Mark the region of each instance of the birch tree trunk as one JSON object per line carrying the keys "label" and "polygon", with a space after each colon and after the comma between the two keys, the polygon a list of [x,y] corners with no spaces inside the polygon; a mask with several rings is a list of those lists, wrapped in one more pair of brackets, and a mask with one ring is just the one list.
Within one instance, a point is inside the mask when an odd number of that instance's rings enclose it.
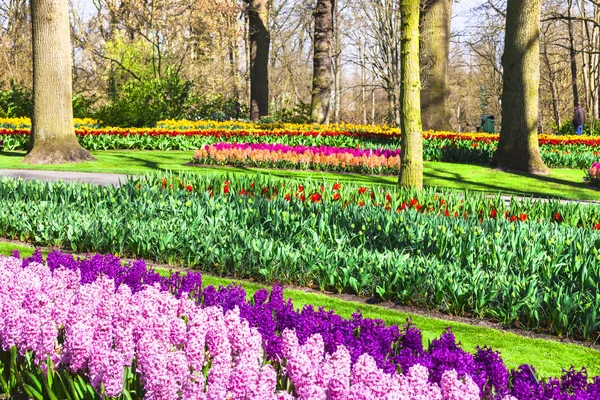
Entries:
{"label": "birch tree trunk", "polygon": [[329,124],[331,89],[333,81],[332,76],[332,60],[333,6],[334,0],[317,0],[315,11],[314,42],[313,73],[311,111],[311,122],[321,124]]}
{"label": "birch tree trunk", "polygon": [[78,144],[73,125],[71,52],[68,0],[31,0],[33,52],[33,100],[34,104],[31,139],[29,145],[30,151],[22,161],[33,164],[53,164],[93,160],[92,155]]}
{"label": "birch tree trunk", "polygon": [[505,40],[505,48],[502,60],[504,75],[502,102],[502,128],[497,150],[491,164],[501,169],[527,172],[537,174],[547,174],[548,170],[541,157],[538,143],[540,62],[539,51],[541,0],[508,0],[507,6]]}
{"label": "birch tree trunk", "polygon": [[448,82],[448,69],[452,11],[452,0],[424,0],[421,21],[421,59],[423,88],[421,93],[422,122],[424,130],[450,130],[450,116],[447,104],[450,92]]}
{"label": "birch tree trunk", "polygon": [[260,118],[269,114],[269,78],[268,71],[270,39],[268,20],[269,9],[268,0],[249,0],[248,12],[249,16],[250,56],[250,117],[252,121],[258,121]]}
{"label": "birch tree trunk", "polygon": [[420,89],[419,36],[419,22],[420,0],[401,0],[401,16],[402,20],[401,27],[402,40],[401,47],[401,92],[400,96],[401,112],[401,167],[399,181],[399,186],[421,189],[423,185],[423,167],[422,134],[420,103]]}

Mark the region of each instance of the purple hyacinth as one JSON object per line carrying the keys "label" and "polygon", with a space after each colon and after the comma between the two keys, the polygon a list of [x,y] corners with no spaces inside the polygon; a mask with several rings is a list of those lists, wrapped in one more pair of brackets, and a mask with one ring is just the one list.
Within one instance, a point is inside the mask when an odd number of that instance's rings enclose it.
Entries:
{"label": "purple hyacinth", "polygon": [[[61,267],[78,272],[82,283],[93,283],[103,276],[114,280],[113,291],[123,285],[134,294],[142,291],[146,285],[158,286],[161,291],[169,291],[179,299],[185,293],[191,293],[196,302],[205,307],[218,306],[226,311],[238,308],[241,317],[260,333],[265,354],[276,365],[284,354],[284,342],[281,334],[286,330],[293,330],[301,347],[318,333],[323,341],[325,353],[331,355],[344,346],[353,366],[366,355],[388,375],[396,371],[406,374],[417,365],[427,368],[431,383],[440,384],[450,371],[455,371],[459,379],[469,375],[485,399],[504,399],[509,394],[520,400],[600,400],[600,377],[589,379],[586,370],[565,370],[560,378],[538,380],[534,367],[523,365],[516,370],[508,371],[499,353],[488,347],[478,347],[474,355],[463,350],[449,328],[425,349],[420,331],[409,323],[402,331],[396,326],[386,326],[382,320],[364,318],[359,312],[347,320],[331,311],[307,305],[297,310],[290,299],[285,300],[282,286],[275,285],[270,292],[262,288],[248,301],[244,289],[237,285],[202,288],[202,276],[199,272],[173,273],[168,277],[162,276],[139,260],[124,265],[118,257],[111,255],[95,255],[79,258],[53,250],[47,257],[46,262],[50,271],[54,271]],[[43,262],[42,254],[37,249],[32,256],[21,261],[22,267]],[[20,257],[16,250],[11,256]]]}

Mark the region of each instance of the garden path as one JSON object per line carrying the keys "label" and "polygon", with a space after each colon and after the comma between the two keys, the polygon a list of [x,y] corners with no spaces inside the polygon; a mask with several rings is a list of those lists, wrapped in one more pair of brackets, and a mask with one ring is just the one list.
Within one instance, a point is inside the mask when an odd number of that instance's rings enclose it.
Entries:
{"label": "garden path", "polygon": [[127,179],[127,175],[121,174],[96,173],[74,172],[53,171],[31,170],[20,170],[0,169],[0,177],[7,176],[7,177],[20,178],[27,180],[58,181],[56,180],[71,181],[85,183],[89,183],[95,185],[102,185],[106,186],[111,185],[118,186]]}

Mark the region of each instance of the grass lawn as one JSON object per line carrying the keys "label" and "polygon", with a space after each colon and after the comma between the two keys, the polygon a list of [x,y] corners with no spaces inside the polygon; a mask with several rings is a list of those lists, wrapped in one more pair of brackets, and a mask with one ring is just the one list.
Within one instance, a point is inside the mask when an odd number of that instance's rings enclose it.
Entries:
{"label": "grass lawn", "polygon": [[[382,319],[388,324],[404,324],[409,317],[423,333],[425,341],[437,338],[446,327],[451,327],[458,340],[462,342],[464,348],[470,351],[474,351],[476,346],[486,344],[501,352],[503,358],[508,367],[515,368],[524,363],[534,365],[541,377],[558,375],[563,368],[568,368],[573,364],[577,369],[585,365],[590,375],[600,375],[600,352],[581,346],[540,339],[533,339],[493,329],[437,319],[408,314],[381,307],[355,302],[349,302],[320,294],[287,289],[284,296],[292,298],[295,307],[301,307],[305,304],[309,304],[335,310],[339,315],[348,318],[359,308],[365,317]],[[16,245],[0,241],[0,254],[9,254],[12,249],[18,249],[22,256],[29,256],[33,251],[33,247]],[[231,283],[231,279],[221,278],[203,274],[203,285],[226,285]],[[241,281],[249,296],[264,286],[248,282]],[[161,273],[169,273],[164,269]]]}
{"label": "grass lawn", "polygon": [[[348,181],[366,184],[396,184],[397,178],[390,176],[373,176],[357,174],[320,173],[304,171],[288,171],[247,168],[191,167],[183,165],[191,160],[194,151],[98,151],[92,153],[98,160],[79,164],[44,166],[23,164],[21,160],[26,152],[0,152],[0,169],[32,169],[66,171],[133,174],[143,174],[148,172],[164,170],[181,171],[191,171],[202,173],[225,170],[236,173],[263,173],[281,177],[300,178],[312,177],[318,179],[336,180],[341,182]],[[553,197],[580,200],[600,200],[600,192],[589,188],[583,182],[583,172],[578,170],[556,169],[546,176],[532,176],[496,171],[485,166],[436,162],[426,162],[424,168],[424,185],[472,190],[544,197]]]}

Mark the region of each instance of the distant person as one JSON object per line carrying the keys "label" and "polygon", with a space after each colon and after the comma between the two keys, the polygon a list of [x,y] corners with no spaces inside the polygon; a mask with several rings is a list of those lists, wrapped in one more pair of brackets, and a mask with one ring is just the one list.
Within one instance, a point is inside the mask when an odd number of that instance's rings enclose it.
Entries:
{"label": "distant person", "polygon": [[583,128],[585,116],[585,113],[582,107],[581,103],[578,103],[577,108],[575,109],[573,121],[574,128],[577,135],[581,135],[583,132]]}

